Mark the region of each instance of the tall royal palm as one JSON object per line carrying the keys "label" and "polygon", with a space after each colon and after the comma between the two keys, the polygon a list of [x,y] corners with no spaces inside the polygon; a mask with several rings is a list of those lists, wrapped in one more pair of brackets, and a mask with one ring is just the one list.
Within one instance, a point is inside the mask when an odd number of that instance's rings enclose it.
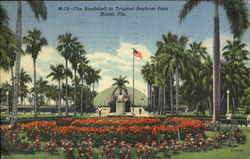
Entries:
{"label": "tall royal palm", "polygon": [[190,97],[191,96],[193,100],[189,100],[187,99],[187,102],[194,102],[193,105],[195,105],[196,103],[197,117],[200,109],[201,108],[203,108],[203,90],[201,73],[200,72],[205,69],[203,64],[206,59],[208,55],[205,47],[203,47],[201,42],[194,42],[190,44],[190,49],[188,49],[188,55],[190,58],[189,63],[190,69],[184,78],[185,79],[183,83],[183,92],[185,92],[184,98],[186,98]]}
{"label": "tall royal palm", "polygon": [[222,54],[225,60],[226,61],[222,63],[222,76],[222,91],[226,93],[226,90],[230,90],[230,96],[233,97],[235,105],[239,105],[239,96],[243,96],[244,92],[243,91],[249,84],[249,72],[247,68],[247,63],[249,60],[249,56],[250,52],[246,49],[246,44],[242,43],[241,40],[234,40],[232,41],[227,41],[227,45],[223,48],[223,52]]}
{"label": "tall royal palm", "polygon": [[170,78],[173,72],[175,73],[176,87],[176,111],[178,114],[179,108],[179,85],[180,73],[183,75],[188,69],[188,63],[187,65],[188,58],[186,52],[186,45],[188,41],[188,39],[186,36],[182,36],[178,37],[178,36],[171,33],[166,34],[168,35],[162,35],[163,41],[158,41],[157,44],[158,49],[157,52],[160,68],[161,66],[163,72],[161,73],[170,74]]}
{"label": "tall royal palm", "polygon": [[85,77],[84,77],[86,73],[86,67],[89,62],[85,56],[83,56],[82,58],[81,56],[80,62],[78,68],[78,73],[80,77],[81,81],[81,103],[80,101],[81,105],[80,110],[82,116],[83,114],[83,91],[84,81]]}
{"label": "tall royal palm", "polygon": [[15,57],[15,50],[18,49],[18,51],[21,51],[21,48],[18,43],[13,32],[10,30],[9,25],[9,19],[6,11],[0,3],[0,20],[1,18],[0,25],[0,40],[1,38],[0,47],[0,69],[4,69],[4,71],[8,71],[10,68],[14,67]]}
{"label": "tall royal palm", "polygon": [[[57,47],[58,52],[64,57],[65,61],[65,66],[66,72],[68,69],[68,63],[70,58],[73,51],[73,47],[75,43],[78,39],[75,37],[73,37],[71,33],[66,33],[58,36],[57,41],[58,39],[59,45]],[[66,112],[66,116],[68,116],[68,76],[66,76],[65,81],[66,84],[65,95]]]}
{"label": "tall royal palm", "polygon": [[111,80],[115,81],[112,85],[112,86],[116,86],[116,87],[113,92],[113,95],[118,88],[119,92],[119,95],[123,95],[122,94],[123,89],[127,95],[128,93],[127,94],[126,84],[127,84],[130,82],[126,80],[127,76],[122,77],[120,74],[119,78],[114,78]]}
{"label": "tall royal palm", "polygon": [[143,77],[143,79],[147,82],[148,88],[148,106],[151,110],[152,108],[152,99],[151,101],[152,97],[151,99],[152,95],[152,86],[153,80],[152,82],[153,76],[152,78],[153,72],[152,65],[148,62],[143,66],[142,67],[141,73]]}
{"label": "tall royal palm", "polygon": [[36,83],[36,60],[42,48],[48,44],[46,39],[45,37],[41,37],[42,35],[41,31],[35,28],[31,31],[28,31],[28,35],[23,38],[23,41],[26,45],[26,53],[31,55],[33,59],[34,78],[33,83],[34,81],[34,115],[36,118],[37,114],[37,100]]}
{"label": "tall royal palm", "polygon": [[47,77],[51,77],[53,79],[51,80],[58,81],[58,94],[57,92],[58,98],[58,114],[61,115],[62,115],[61,106],[61,81],[65,78],[65,74],[64,65],[62,64],[58,64],[54,65],[50,65],[50,68],[52,72],[50,73],[49,74]]}
{"label": "tall royal palm", "polygon": [[84,77],[85,79],[88,93],[87,94],[87,100],[86,104],[87,102],[86,110],[89,108],[87,108],[91,103],[91,85],[93,82],[93,76],[94,68],[90,67],[92,66],[87,65],[85,69],[86,71],[85,77]]}
{"label": "tall royal palm", "polygon": [[95,83],[98,83],[101,78],[100,74],[101,72],[101,70],[99,69],[95,70],[94,70],[92,75],[93,81],[93,93],[95,90]]}
{"label": "tall royal palm", "polygon": [[92,97],[91,95],[92,99],[91,97],[92,101],[92,105],[94,102],[94,98],[96,94],[95,93],[95,83],[99,83],[99,81],[101,78],[100,74],[101,70],[99,69],[96,70],[94,69],[91,76],[92,82],[92,89],[93,87],[92,91],[92,95],[91,93]]}
{"label": "tall royal palm", "polygon": [[241,0],[215,0],[211,1],[203,0],[188,0],[184,5],[179,15],[180,22],[182,22],[190,12],[202,2],[209,2],[213,4],[214,6],[214,31],[213,52],[213,121],[218,121],[220,116],[220,35],[219,14],[219,7],[221,7],[225,10],[227,18],[228,18],[230,26],[230,29],[233,34],[235,38],[240,38],[249,26],[249,22],[247,4],[248,2]]}
{"label": "tall royal palm", "polygon": [[15,52],[17,51],[21,51],[21,47],[16,39],[16,38],[13,32],[10,30],[9,25],[9,19],[7,15],[7,11],[5,10],[1,4],[0,5],[0,20],[1,18],[0,25],[0,40],[1,38],[0,47],[0,72],[2,68],[5,71],[9,71],[10,69],[11,73],[12,88],[11,95],[12,99],[8,99],[12,101],[13,97],[14,89],[14,67],[16,55]]}
{"label": "tall royal palm", "polygon": [[74,71],[74,83],[75,81],[74,85],[75,89],[74,87],[74,116],[76,116],[76,106],[77,86],[76,81],[77,83],[76,77],[77,79],[77,72],[78,66],[80,62],[81,58],[85,53],[85,50],[83,49],[83,45],[82,45],[78,42],[74,42],[72,45],[73,51],[71,57],[70,56],[69,60],[72,66],[72,68]]}
{"label": "tall royal palm", "polygon": [[[21,51],[17,51],[16,55],[15,66],[15,85],[14,89],[13,106],[13,114],[11,124],[13,124],[16,122],[17,118],[17,109],[18,95],[17,93],[19,81],[20,64],[21,58]],[[27,1],[27,2],[31,8],[33,13],[35,14],[36,19],[40,19],[46,20],[47,18],[47,9],[44,1],[42,0],[35,0],[33,1]],[[17,14],[16,31],[16,35],[20,46],[22,45],[22,1],[18,1],[17,8]]]}

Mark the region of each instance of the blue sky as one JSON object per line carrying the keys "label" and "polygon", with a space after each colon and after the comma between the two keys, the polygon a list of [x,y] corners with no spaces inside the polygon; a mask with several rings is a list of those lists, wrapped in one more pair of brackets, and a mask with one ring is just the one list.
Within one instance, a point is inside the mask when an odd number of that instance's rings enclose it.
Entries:
{"label": "blue sky", "polygon": [[[185,1],[167,1],[163,2],[159,1],[133,1],[135,2],[128,1],[92,2],[72,1],[74,2],[66,1],[50,1],[46,3],[48,11],[48,16],[47,21],[37,21],[27,4],[23,1],[23,35],[27,35],[27,31],[35,27],[41,30],[43,34],[48,40],[49,45],[43,49],[38,57],[37,64],[38,76],[45,76],[49,73],[49,64],[64,63],[63,58],[59,56],[55,48],[58,44],[57,39],[58,35],[66,32],[70,32],[75,36],[77,36],[84,46],[87,53],[87,57],[91,60],[91,65],[96,68],[102,69],[102,79],[99,85],[96,85],[96,89],[99,91],[109,87],[112,83],[112,78],[121,75],[127,75],[132,86],[132,54],[131,47],[137,47],[143,54],[144,60],[136,59],[136,74],[135,87],[146,93],[146,86],[140,73],[140,68],[156,50],[156,41],[161,40],[161,35],[170,32],[180,35],[184,35],[189,37],[190,41],[202,41],[207,48],[210,55],[212,50],[213,22],[213,8],[211,4],[205,3],[196,8],[189,14],[184,22],[180,24],[178,20],[178,15],[182,6]],[[67,7],[80,7],[84,9],[84,7],[125,7],[167,7],[168,11],[125,11],[126,16],[100,16],[100,11],[59,11],[58,6]],[[225,40],[232,39],[227,20],[226,21],[224,10],[220,8],[220,22],[221,40],[222,48],[225,44]],[[2,3],[8,12],[10,20],[10,27],[15,31],[16,15],[16,2],[7,1]],[[32,62],[30,57],[26,55],[22,57],[22,65],[29,74],[33,76]],[[243,42],[247,44],[250,50],[250,29],[248,29],[243,38]],[[4,74],[1,79],[9,80],[9,75]],[[248,8],[250,12],[250,5],[248,1]]]}

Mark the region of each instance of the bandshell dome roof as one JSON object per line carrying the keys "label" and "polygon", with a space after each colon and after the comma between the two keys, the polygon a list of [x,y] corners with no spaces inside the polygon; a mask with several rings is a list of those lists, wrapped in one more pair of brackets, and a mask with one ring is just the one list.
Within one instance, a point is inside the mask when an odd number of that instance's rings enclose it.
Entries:
{"label": "bandshell dome roof", "polygon": [[[112,87],[108,88],[99,93],[98,94],[94,99],[94,106],[107,106],[109,102],[112,98],[112,96],[113,92],[116,87]],[[135,97],[135,101],[134,99],[135,105],[140,106],[147,106],[147,96],[143,93],[137,89],[134,89]],[[128,94],[130,97],[132,102],[132,96],[133,88],[131,87],[127,87]],[[116,90],[115,95],[119,92],[117,91]],[[125,92],[122,93],[125,95]]]}

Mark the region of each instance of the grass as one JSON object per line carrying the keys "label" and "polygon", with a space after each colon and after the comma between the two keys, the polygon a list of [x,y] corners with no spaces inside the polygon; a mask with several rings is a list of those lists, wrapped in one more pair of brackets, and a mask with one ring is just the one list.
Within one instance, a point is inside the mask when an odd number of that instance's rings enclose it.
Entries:
{"label": "grass", "polygon": [[[247,137],[247,141],[246,144],[242,145],[243,144],[238,144],[233,147],[225,147],[218,149],[214,149],[210,151],[206,152],[181,152],[178,154],[171,154],[171,155],[170,159],[250,159],[250,150],[249,152],[250,144],[250,128],[242,128]],[[45,158],[52,159],[65,159],[65,156],[61,151],[61,148],[58,148],[58,152],[61,152],[55,155],[51,155],[45,152],[38,152],[34,154],[15,154],[5,155],[0,159],[47,159]],[[163,159],[167,157],[162,156],[164,155],[160,153],[154,158]],[[216,132],[206,132],[206,136],[207,134],[211,138],[215,133]]]}
{"label": "grass", "polygon": [[[41,114],[37,116],[40,118],[55,117],[61,117],[59,115],[53,114]],[[32,118],[35,116],[32,114],[28,114],[18,113],[18,118]],[[85,114],[81,116],[78,115],[77,117],[81,118],[82,117],[89,117],[92,115],[90,114]],[[5,113],[1,113],[0,117],[1,116],[2,117],[6,117],[7,115]],[[11,118],[11,115],[10,116]]]}
{"label": "grass", "polygon": [[[196,116],[196,112],[182,112],[184,113],[179,113],[180,116],[183,116],[181,115],[186,116]],[[165,117],[170,115],[174,115],[172,114],[161,115],[157,114],[151,114],[152,117]],[[205,116],[208,117],[206,116],[210,116],[209,112],[205,112]],[[201,113],[199,113],[200,118],[202,116],[204,115]]]}
{"label": "grass", "polygon": [[[246,144],[242,145],[241,144],[237,144],[237,146],[233,147],[225,147],[221,149],[213,150],[206,152],[201,152],[185,153],[181,153],[176,155],[172,155],[171,159],[250,159],[250,150],[249,152],[250,146],[250,128],[242,128],[242,129],[245,133],[247,137],[247,141]],[[209,135],[213,135],[212,132],[207,132],[211,134],[206,134]]]}
{"label": "grass", "polygon": [[57,155],[51,155],[45,152],[38,152],[34,154],[15,154],[7,155],[0,159],[63,159],[65,158],[64,154],[60,153]]}

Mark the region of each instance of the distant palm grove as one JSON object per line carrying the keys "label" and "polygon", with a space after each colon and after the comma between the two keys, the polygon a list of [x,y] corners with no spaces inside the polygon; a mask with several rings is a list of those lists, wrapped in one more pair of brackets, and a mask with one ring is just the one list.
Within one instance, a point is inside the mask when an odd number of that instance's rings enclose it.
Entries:
{"label": "distant palm grove", "polygon": [[[191,42],[190,38],[184,35],[177,35],[170,32],[162,35],[156,43],[157,49],[155,53],[145,65],[141,68],[141,73],[148,86],[148,110],[160,114],[166,114],[167,111],[178,114],[184,106],[197,111],[198,115],[207,111],[213,116],[213,120],[217,121],[221,115],[226,113],[227,90],[230,92],[230,111],[235,112],[243,110],[243,113],[249,113],[250,97],[250,74],[249,59],[250,53],[245,44],[241,41],[241,37],[249,27],[249,19],[246,4],[248,2],[240,1],[223,1],[215,0],[208,2],[214,4],[214,27],[214,31],[213,56],[211,57],[208,53],[202,42],[198,41]],[[11,122],[15,123],[17,119],[17,108],[20,103],[22,106],[24,101],[29,101],[34,107],[34,116],[37,117],[40,112],[40,106],[45,105],[50,105],[51,101],[56,104],[56,113],[68,116],[71,110],[76,117],[77,112],[81,114],[88,112],[93,105],[93,100],[97,93],[94,86],[101,78],[100,74],[101,70],[91,67],[87,58],[84,45],[79,41],[78,37],[69,32],[58,35],[56,51],[65,59],[59,64],[49,64],[51,71],[46,77],[37,78],[36,67],[36,63],[42,48],[47,46],[48,42],[41,30],[34,28],[24,35],[22,32],[22,5],[29,5],[32,9],[36,18],[42,20],[46,20],[47,16],[47,9],[44,1],[17,1],[17,13],[16,32],[14,33],[9,27],[9,19],[6,11],[0,3],[0,15],[1,19],[0,24],[0,69],[10,72],[11,76],[9,82],[1,83],[0,91],[1,99],[0,103],[8,105],[8,114],[11,114]],[[226,46],[220,49],[220,32],[218,7],[224,8],[234,40],[226,40]],[[184,20],[191,11],[203,1],[188,0],[183,7],[179,15],[180,23]],[[33,77],[26,72],[20,64],[21,56],[27,54],[31,56],[34,70]],[[119,85],[117,83],[122,76],[119,78],[114,78],[120,94],[125,87],[126,81]],[[49,83],[48,79],[53,80],[56,84]],[[32,87],[28,89],[28,83],[32,83]]]}

